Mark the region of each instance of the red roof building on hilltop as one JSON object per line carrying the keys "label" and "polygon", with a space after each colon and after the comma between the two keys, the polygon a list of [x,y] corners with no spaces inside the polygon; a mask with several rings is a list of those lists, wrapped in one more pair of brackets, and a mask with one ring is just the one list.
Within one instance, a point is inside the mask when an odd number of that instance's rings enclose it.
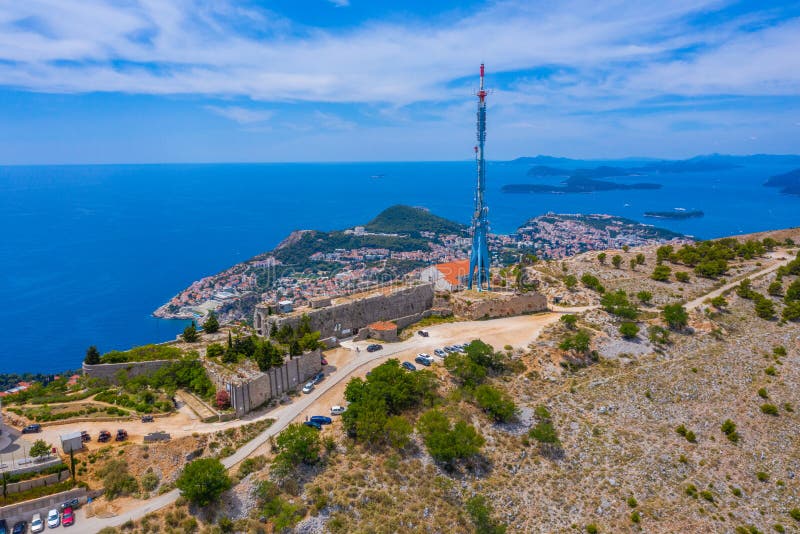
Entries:
{"label": "red roof building on hilltop", "polygon": [[421,271],[420,280],[433,283],[436,290],[445,290],[449,291],[462,288],[464,286],[469,273],[469,259],[462,259],[444,263],[436,264]]}

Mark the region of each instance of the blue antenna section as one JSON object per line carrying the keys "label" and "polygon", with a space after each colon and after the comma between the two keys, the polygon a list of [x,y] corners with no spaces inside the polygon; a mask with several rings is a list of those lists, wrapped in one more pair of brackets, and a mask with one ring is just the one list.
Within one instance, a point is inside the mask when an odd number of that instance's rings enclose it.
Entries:
{"label": "blue antenna section", "polygon": [[480,88],[477,94],[479,98],[477,117],[477,145],[475,149],[477,168],[477,181],[475,197],[475,209],[472,221],[472,229],[473,239],[470,260],[470,268],[468,278],[468,289],[475,289],[479,291],[490,290],[490,265],[488,245],[488,208],[485,204],[484,199],[486,177],[485,172],[484,147],[486,135],[486,105],[485,98],[487,93],[484,87],[484,64],[480,65]]}

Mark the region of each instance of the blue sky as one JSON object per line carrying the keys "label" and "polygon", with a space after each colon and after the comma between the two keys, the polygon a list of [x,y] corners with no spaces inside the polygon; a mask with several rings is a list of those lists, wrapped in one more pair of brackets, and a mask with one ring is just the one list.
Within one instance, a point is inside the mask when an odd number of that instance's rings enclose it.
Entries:
{"label": "blue sky", "polygon": [[491,160],[539,154],[575,157],[684,157],[702,153],[800,153],[800,2],[695,0],[596,0],[471,2],[454,0],[387,2],[375,0],[27,0],[0,2],[0,164],[275,161],[458,160],[472,157],[478,64],[485,61],[490,85],[487,154]]}

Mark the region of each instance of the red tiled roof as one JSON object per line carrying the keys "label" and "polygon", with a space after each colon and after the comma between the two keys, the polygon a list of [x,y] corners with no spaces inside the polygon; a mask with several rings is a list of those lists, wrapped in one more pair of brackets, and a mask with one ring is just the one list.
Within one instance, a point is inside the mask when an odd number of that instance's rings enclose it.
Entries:
{"label": "red tiled roof", "polygon": [[436,267],[447,282],[453,286],[458,285],[462,283],[461,279],[468,276],[470,263],[469,259],[464,259],[440,264],[436,264]]}
{"label": "red tiled roof", "polygon": [[397,326],[394,322],[388,321],[379,321],[371,324],[369,326],[370,329],[378,331],[385,331],[396,330]]}

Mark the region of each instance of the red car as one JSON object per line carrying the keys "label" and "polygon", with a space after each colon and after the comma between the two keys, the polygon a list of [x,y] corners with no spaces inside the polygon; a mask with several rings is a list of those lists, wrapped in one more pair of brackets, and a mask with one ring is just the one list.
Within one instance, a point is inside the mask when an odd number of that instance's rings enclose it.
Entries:
{"label": "red car", "polygon": [[73,525],[75,521],[75,515],[73,509],[70,507],[66,507],[62,513],[62,524],[64,527]]}

